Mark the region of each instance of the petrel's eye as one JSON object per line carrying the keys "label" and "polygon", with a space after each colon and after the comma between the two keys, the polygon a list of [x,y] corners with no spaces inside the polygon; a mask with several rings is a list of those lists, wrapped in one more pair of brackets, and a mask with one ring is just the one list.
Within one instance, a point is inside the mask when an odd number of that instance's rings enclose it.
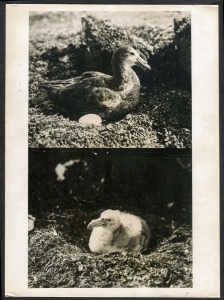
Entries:
{"label": "petrel's eye", "polygon": [[111,219],[106,219],[109,221],[111,221]]}
{"label": "petrel's eye", "polygon": [[129,53],[132,55],[135,55],[135,53],[133,52]]}

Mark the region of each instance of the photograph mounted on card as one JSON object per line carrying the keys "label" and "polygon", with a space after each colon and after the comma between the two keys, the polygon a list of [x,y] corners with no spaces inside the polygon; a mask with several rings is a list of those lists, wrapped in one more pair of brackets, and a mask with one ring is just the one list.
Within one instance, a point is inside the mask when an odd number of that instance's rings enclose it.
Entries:
{"label": "photograph mounted on card", "polygon": [[6,4],[6,138],[5,285],[6,294],[30,297],[90,297],[114,296],[119,297],[219,297],[220,292],[219,181],[219,96],[218,19],[219,5],[121,5]]}

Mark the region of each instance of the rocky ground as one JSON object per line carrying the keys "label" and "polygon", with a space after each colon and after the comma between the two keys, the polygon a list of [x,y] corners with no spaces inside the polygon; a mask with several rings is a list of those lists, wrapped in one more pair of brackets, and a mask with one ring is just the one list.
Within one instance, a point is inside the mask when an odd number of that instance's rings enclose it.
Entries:
{"label": "rocky ground", "polygon": [[[126,17],[121,17],[119,13],[92,13],[90,20],[84,13],[39,13],[30,15],[29,82],[29,147],[71,147],[75,148],[94,147],[130,147],[161,148],[165,147],[178,148],[191,148],[191,100],[189,51],[190,47],[190,22],[186,21],[174,24],[174,18],[182,20],[183,17],[190,17],[186,14],[174,12],[151,13],[150,16],[143,12],[136,14],[132,13]],[[110,73],[110,60],[113,50],[124,42],[129,43],[146,55],[152,68],[151,75],[146,75],[136,68],[141,84],[141,99],[140,104],[134,111],[118,122],[104,123],[100,125],[84,126],[73,120],[60,108],[53,106],[42,89],[38,85],[44,81],[69,78],[79,75],[84,71],[93,69]],[[108,60],[108,64],[100,65],[101,60],[95,58],[100,56]],[[130,25],[131,18],[136,18],[135,26]],[[153,46],[154,55],[150,55],[150,50]],[[81,22],[81,16],[87,21]],[[107,17],[111,21],[104,21]]]}

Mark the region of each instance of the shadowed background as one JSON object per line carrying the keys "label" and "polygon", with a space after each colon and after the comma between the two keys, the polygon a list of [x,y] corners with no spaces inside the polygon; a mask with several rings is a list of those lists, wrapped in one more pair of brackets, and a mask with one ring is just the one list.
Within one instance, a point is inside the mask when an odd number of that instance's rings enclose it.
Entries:
{"label": "shadowed background", "polygon": [[[36,218],[33,230],[29,231],[29,287],[136,287],[192,287],[192,248],[191,219],[192,215],[191,156],[174,156],[138,149],[107,149],[51,150],[29,149],[29,214]],[[91,220],[99,217],[100,213],[108,208],[122,210],[140,216],[145,220],[151,229],[152,236],[145,254],[135,253],[94,255],[89,249],[88,245],[90,233],[86,226]],[[56,180],[63,177],[58,176],[55,171],[56,166],[67,164],[73,159],[74,164],[67,167],[64,175],[64,180]]]}
{"label": "shadowed background", "polygon": [[[166,155],[162,156],[150,154],[146,151],[135,150],[126,152],[117,150],[113,151],[104,149],[100,150],[79,151],[75,150],[71,151],[67,150],[58,151],[50,150],[43,152],[34,150],[30,151],[29,162],[29,208],[31,212],[37,210],[41,212],[40,207],[43,211],[50,210],[55,210],[59,205],[60,208],[70,208],[81,207],[86,211],[110,208],[114,209],[119,207],[140,213],[148,213],[183,222],[191,223],[191,158],[184,156],[170,156]],[[65,180],[60,182],[57,179],[55,168],[58,163],[64,163],[72,159],[79,159],[80,161],[69,168],[65,175]]]}

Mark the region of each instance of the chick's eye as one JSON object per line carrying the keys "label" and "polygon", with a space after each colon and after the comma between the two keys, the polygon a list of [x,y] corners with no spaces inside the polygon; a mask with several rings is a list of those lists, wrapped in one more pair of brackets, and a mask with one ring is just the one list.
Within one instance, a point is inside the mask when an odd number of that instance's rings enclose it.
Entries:
{"label": "chick's eye", "polygon": [[106,219],[109,221],[111,221],[111,219]]}

